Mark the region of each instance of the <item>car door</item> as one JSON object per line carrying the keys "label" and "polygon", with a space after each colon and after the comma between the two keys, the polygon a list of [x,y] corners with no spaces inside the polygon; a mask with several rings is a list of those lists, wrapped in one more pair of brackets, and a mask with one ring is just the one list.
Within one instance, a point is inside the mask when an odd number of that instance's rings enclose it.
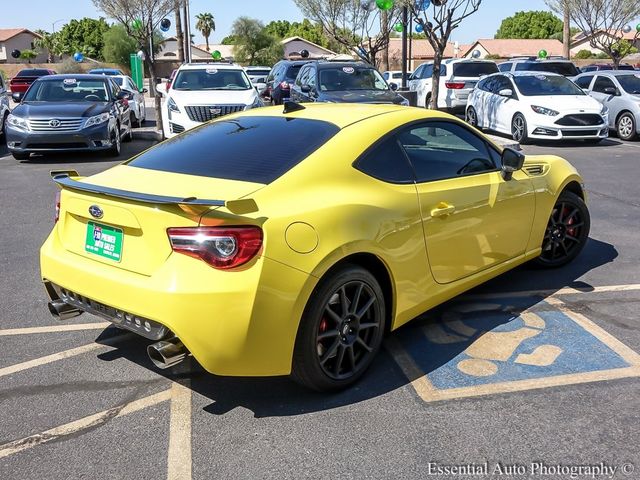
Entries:
{"label": "car door", "polygon": [[431,89],[432,82],[433,68],[433,64],[426,64],[420,75],[420,78],[416,86],[417,96],[417,105],[427,108],[426,101],[427,96],[431,94],[432,88]]}
{"label": "car door", "polygon": [[127,99],[119,99],[118,97],[121,91],[120,87],[110,79],[107,80],[107,85],[110,86],[114,111],[115,115],[119,122],[121,135],[125,134],[131,127],[130,109],[126,100]]}
{"label": "car door", "polygon": [[620,94],[620,89],[613,79],[603,75],[596,75],[590,95],[604,105],[609,109],[609,119],[610,127],[615,128],[615,123],[619,113],[626,108]]}
{"label": "car door", "polygon": [[[494,124],[491,128],[497,131],[504,132],[510,132],[512,119],[518,109],[518,99],[516,90],[511,80],[507,76],[499,75],[496,79],[492,86],[492,103],[488,106],[494,110]],[[512,95],[507,97],[499,94],[506,90],[512,90]]]}
{"label": "car door", "polygon": [[431,272],[438,283],[445,284],[459,280],[523,255],[529,239],[535,210],[534,192],[531,180],[522,172],[516,172],[509,182],[503,178],[500,168],[500,159],[497,150],[462,123],[444,120],[417,123],[398,133],[398,137],[415,171],[426,245]]}
{"label": "car door", "polygon": [[417,89],[420,77],[426,65],[422,63],[409,78],[409,90],[412,91],[417,91]]}

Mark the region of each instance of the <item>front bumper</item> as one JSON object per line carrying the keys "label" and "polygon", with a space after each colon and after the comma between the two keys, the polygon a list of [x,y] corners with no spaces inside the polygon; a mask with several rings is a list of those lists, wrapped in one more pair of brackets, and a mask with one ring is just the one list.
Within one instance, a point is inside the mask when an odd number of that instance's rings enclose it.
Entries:
{"label": "front bumper", "polygon": [[152,328],[166,327],[168,336],[175,333],[198,362],[209,372],[220,375],[245,376],[289,375],[299,321],[312,285],[309,275],[268,258],[260,257],[249,267],[231,271],[216,270],[203,262],[180,254],[171,254],[163,265],[150,276],[141,275],[74,254],[64,249],[55,227],[40,251],[41,273],[51,299],[55,300],[62,289],[77,300],[75,306],[92,305],[96,313],[122,327],[133,330],[115,319],[118,310],[123,316],[128,314],[134,325],[136,316],[142,325],[148,319]]}
{"label": "front bumper", "polygon": [[528,136],[533,139],[550,140],[578,140],[603,139],[609,137],[609,119],[608,114],[601,115],[602,121],[596,125],[558,125],[558,117],[551,117],[537,114],[532,121],[528,119]]}
{"label": "front bumper", "polygon": [[97,151],[106,150],[112,147],[112,143],[110,137],[109,123],[105,123],[74,131],[64,132],[47,131],[49,132],[34,132],[16,128],[7,124],[6,129],[6,139],[8,148],[10,152],[24,153],[37,152],[68,151]]}

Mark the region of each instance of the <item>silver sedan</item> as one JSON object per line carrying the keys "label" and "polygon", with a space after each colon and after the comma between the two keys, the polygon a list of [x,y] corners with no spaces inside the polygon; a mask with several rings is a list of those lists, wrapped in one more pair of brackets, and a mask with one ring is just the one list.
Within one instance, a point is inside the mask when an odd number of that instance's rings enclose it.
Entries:
{"label": "silver sedan", "polygon": [[131,77],[123,75],[115,75],[111,77],[121,88],[129,93],[131,97],[128,101],[133,116],[132,123],[135,127],[141,127],[146,118],[146,115],[144,93],[146,93],[147,89],[139,90]]}
{"label": "silver sedan", "polygon": [[601,71],[584,73],[574,78],[575,83],[591,96],[609,108],[609,118],[610,128],[615,129],[620,139],[625,140],[635,140],[640,134],[640,72],[622,70],[620,71]]}

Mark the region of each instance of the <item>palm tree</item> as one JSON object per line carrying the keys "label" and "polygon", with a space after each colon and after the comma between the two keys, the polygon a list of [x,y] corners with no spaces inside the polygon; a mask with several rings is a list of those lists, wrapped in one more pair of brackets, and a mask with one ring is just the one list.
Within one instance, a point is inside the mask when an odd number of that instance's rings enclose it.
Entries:
{"label": "palm tree", "polygon": [[202,34],[205,38],[206,44],[206,50],[209,51],[209,37],[214,30],[215,32],[215,21],[213,15],[210,13],[202,13],[197,15],[196,16],[197,22],[196,27]]}
{"label": "palm tree", "polygon": [[42,50],[46,51],[48,56],[47,60],[48,64],[53,62],[53,55],[56,53],[58,45],[57,44],[57,37],[55,33],[50,33],[43,30],[37,30],[34,32],[41,36],[34,41],[34,46]]}

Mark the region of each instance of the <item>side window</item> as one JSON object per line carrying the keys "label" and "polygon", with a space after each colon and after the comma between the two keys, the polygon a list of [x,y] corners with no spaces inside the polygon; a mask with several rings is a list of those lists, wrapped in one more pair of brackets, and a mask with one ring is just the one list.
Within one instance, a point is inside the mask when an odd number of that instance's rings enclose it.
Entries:
{"label": "side window", "polygon": [[309,67],[305,66],[299,72],[296,78],[295,82],[296,86],[300,87],[302,85],[307,83],[307,78]]}
{"label": "side window", "polygon": [[308,75],[306,81],[309,86],[313,88],[315,88],[316,84],[316,79],[317,73],[315,68],[309,66],[308,71]]}
{"label": "side window", "polygon": [[433,72],[433,65],[431,64],[427,65],[426,65],[422,73],[421,78],[425,79],[429,79],[432,78]]}
{"label": "side window", "polygon": [[390,136],[367,151],[355,164],[355,168],[372,177],[386,182],[400,184],[412,183],[415,181],[413,172],[395,136]]}
{"label": "side window", "polygon": [[400,133],[398,137],[412,164],[418,183],[453,178],[496,170],[497,166],[493,156],[489,152],[489,146],[479,137],[464,127],[452,122],[431,122],[412,127]]}
{"label": "side window", "polygon": [[390,75],[389,72],[384,72],[383,75],[383,79],[384,77],[385,81],[388,81],[390,79]]}
{"label": "side window", "polygon": [[412,75],[411,77],[414,79],[420,79],[425,66],[424,64],[418,67]]}
{"label": "side window", "polygon": [[266,82],[270,82],[273,81],[275,74],[276,71],[278,67],[277,63],[270,71],[267,77]]}
{"label": "side window", "polygon": [[512,63],[501,63],[503,64],[499,64],[498,67],[499,71],[503,72],[507,72],[511,70],[512,66]]}
{"label": "side window", "polygon": [[593,89],[594,92],[605,93],[605,89],[608,88],[616,88],[615,85],[612,80],[606,77],[600,76],[599,75],[596,79]]}
{"label": "side window", "polygon": [[502,90],[507,89],[514,90],[514,88],[511,82],[507,77],[501,75],[496,77],[495,81],[492,86],[493,90],[491,90],[495,93],[499,93]]}
{"label": "side window", "polygon": [[588,89],[594,77],[593,75],[589,75],[587,76],[581,77],[575,80],[575,82],[579,87],[584,89]]}

